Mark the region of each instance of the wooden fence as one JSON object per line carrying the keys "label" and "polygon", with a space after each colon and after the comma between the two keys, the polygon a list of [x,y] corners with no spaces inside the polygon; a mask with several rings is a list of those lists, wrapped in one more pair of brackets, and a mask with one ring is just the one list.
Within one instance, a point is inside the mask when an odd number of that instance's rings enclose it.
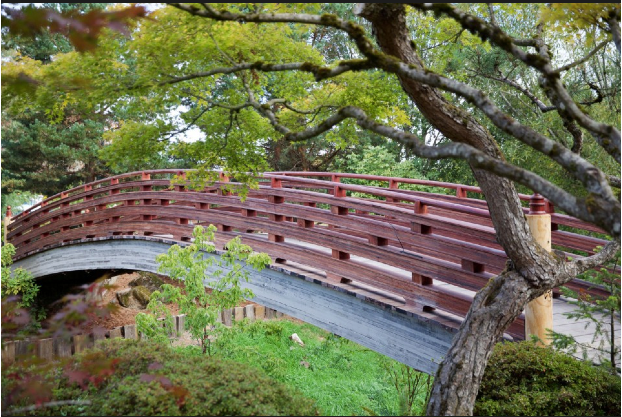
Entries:
{"label": "wooden fence", "polygon": [[[28,338],[21,340],[2,340],[2,363],[7,364],[22,360],[25,358],[35,356],[41,359],[48,360],[56,358],[66,358],[93,347],[98,340],[119,338],[130,339],[137,339],[141,338],[135,324],[131,324],[110,329],[104,332],[94,332],[86,334],[80,334],[64,338],[60,337],[50,338]],[[220,311],[216,320],[226,326],[232,326],[234,322],[238,322],[246,318],[252,321],[257,320],[268,320],[282,317],[283,313],[260,305],[250,304],[243,307],[237,307]],[[174,315],[175,331],[179,335],[185,331],[185,315]]]}

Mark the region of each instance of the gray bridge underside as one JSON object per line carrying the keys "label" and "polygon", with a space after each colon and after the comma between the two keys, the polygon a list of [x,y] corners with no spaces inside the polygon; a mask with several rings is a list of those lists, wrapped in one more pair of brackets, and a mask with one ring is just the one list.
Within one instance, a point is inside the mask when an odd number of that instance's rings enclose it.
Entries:
{"label": "gray bridge underside", "polygon": [[[330,288],[325,282],[293,272],[276,265],[272,265],[260,272],[249,267],[251,274],[250,282],[242,285],[255,293],[253,301],[330,331],[423,372],[433,374],[449,348],[456,330],[447,326],[409,312],[397,310],[393,307],[380,303],[374,303],[358,298],[355,294],[336,287]],[[76,271],[121,269],[157,272],[156,256],[167,251],[174,242],[162,239],[146,238],[138,239],[97,240],[71,245],[67,244],[34,254],[15,262],[13,268],[21,267],[31,272],[35,278],[62,272]]]}

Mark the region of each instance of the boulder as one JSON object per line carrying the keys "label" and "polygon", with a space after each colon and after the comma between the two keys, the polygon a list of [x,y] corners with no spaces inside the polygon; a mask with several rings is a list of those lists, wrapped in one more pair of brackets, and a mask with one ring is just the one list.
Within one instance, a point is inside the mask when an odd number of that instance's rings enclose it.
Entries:
{"label": "boulder", "polygon": [[133,288],[122,291],[116,293],[116,297],[119,303],[123,307],[128,308],[141,309],[145,309],[150,299],[151,291],[147,288],[143,286],[138,286]]}
{"label": "boulder", "polygon": [[139,277],[131,281],[128,285],[132,287],[136,287],[141,286],[145,287],[151,292],[155,291],[160,289],[164,282],[161,278],[154,274],[150,273],[141,273]]}
{"label": "boulder", "polygon": [[150,291],[147,287],[143,286],[135,286],[131,291],[134,298],[140,302],[144,309],[146,306],[149,302],[152,291]]}
{"label": "boulder", "polygon": [[132,289],[128,289],[126,290],[120,291],[116,293],[116,297],[118,301],[120,306],[128,308],[133,308],[137,306],[138,304],[137,300],[135,300],[132,296]]}

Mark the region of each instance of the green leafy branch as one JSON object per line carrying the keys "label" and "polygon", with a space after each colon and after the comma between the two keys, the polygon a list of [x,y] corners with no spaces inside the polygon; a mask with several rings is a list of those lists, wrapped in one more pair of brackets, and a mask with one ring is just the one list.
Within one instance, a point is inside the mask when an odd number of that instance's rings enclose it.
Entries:
{"label": "green leafy branch", "polygon": [[[242,288],[241,283],[250,279],[250,271],[244,266],[249,265],[259,272],[272,262],[266,253],[254,253],[251,247],[241,243],[240,237],[235,237],[224,246],[226,250],[219,258],[208,255],[217,252],[214,244],[216,227],[211,225],[206,229],[201,226],[195,226],[193,233],[193,243],[186,247],[172,246],[166,254],[159,255],[156,260],[159,264],[159,271],[166,274],[172,278],[184,282],[184,289],[167,284],[163,285],[160,291],[154,292],[147,307],[149,314],[139,314],[136,319],[138,330],[147,337],[159,340],[167,340],[173,333],[172,316],[163,304],[174,303],[179,305],[181,313],[186,315],[185,324],[193,338],[199,341],[204,353],[211,353],[211,338],[217,327],[217,315],[221,310],[233,307],[243,300],[254,297],[253,293],[250,289]],[[162,314],[165,318],[163,323],[157,320]]]}

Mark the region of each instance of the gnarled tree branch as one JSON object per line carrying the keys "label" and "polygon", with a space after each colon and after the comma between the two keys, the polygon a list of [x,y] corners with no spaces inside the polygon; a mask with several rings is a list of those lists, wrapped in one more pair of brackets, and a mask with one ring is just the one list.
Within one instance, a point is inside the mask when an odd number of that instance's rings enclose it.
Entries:
{"label": "gnarled tree branch", "polygon": [[544,88],[552,88],[570,116],[586,129],[601,136],[605,137],[614,144],[614,147],[620,150],[620,131],[613,126],[598,122],[592,119],[580,110],[563,85],[557,71],[551,65],[550,59],[545,58],[540,54],[528,54],[517,46],[512,38],[497,27],[490,25],[478,17],[466,13],[447,3],[417,3],[410,6],[427,11],[433,11],[437,13],[444,13],[478,36],[484,41],[488,40],[531,67],[539,71],[542,75],[541,83]]}

